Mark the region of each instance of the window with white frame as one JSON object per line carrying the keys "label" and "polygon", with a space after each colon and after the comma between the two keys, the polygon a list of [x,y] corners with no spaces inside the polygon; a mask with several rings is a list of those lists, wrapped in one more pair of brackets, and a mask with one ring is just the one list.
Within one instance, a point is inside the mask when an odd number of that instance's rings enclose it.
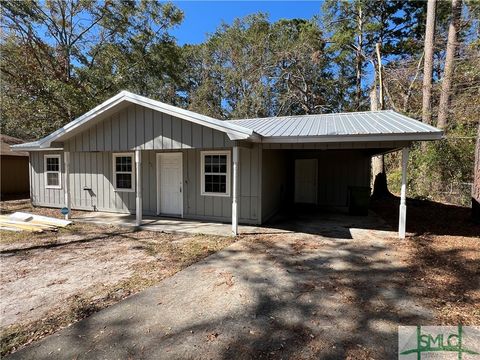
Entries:
{"label": "window with white frame", "polygon": [[44,155],[45,179],[45,187],[50,188],[61,189],[61,156],[59,155]]}
{"label": "window with white frame", "polygon": [[230,196],[230,151],[205,151],[201,153],[201,195],[224,196]]}
{"label": "window with white frame", "polygon": [[133,154],[114,154],[113,157],[114,183],[115,191],[134,191],[135,187],[134,162],[133,158]]}

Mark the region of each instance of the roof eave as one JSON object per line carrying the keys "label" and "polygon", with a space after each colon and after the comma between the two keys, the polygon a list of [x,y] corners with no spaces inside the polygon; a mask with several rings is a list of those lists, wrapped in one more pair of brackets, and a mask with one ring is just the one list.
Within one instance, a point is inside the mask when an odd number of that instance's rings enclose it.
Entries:
{"label": "roof eave", "polygon": [[344,135],[331,135],[309,136],[281,136],[263,137],[262,142],[265,143],[318,143],[341,142],[372,142],[395,141],[427,141],[440,140],[443,136],[443,132],[438,132],[427,133],[383,134],[370,134],[364,135],[360,134]]}

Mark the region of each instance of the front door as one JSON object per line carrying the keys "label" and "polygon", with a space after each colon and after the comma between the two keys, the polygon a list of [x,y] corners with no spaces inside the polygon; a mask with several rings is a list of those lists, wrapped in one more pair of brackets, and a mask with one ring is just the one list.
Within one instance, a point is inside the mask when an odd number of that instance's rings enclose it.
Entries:
{"label": "front door", "polygon": [[183,216],[183,204],[182,157],[182,153],[161,153],[157,155],[157,214],[168,215]]}
{"label": "front door", "polygon": [[317,159],[295,159],[295,203],[316,204],[317,202],[317,190],[318,182],[317,184],[318,164]]}

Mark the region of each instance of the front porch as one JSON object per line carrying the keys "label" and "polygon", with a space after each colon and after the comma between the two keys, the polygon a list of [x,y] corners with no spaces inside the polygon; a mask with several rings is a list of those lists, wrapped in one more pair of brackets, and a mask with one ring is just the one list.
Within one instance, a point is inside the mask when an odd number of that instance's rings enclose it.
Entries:
{"label": "front porch", "polygon": [[[152,216],[143,216],[142,220],[141,229],[145,230],[169,233],[200,234],[219,236],[230,236],[232,232],[232,225],[228,223],[211,222],[197,220]],[[72,217],[72,221],[105,225],[108,224],[118,226],[137,227],[136,214],[126,214],[102,212],[86,212]],[[255,234],[265,232],[266,229],[270,234],[273,230],[254,226],[239,225],[239,232],[242,234]],[[285,232],[285,230],[274,230],[278,232]]]}

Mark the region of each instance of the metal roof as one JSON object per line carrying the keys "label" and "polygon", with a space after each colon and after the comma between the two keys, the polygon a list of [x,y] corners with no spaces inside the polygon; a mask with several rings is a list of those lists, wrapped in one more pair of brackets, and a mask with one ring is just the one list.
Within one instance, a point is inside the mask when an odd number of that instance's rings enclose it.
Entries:
{"label": "metal roof", "polygon": [[331,138],[336,140],[346,136],[352,140],[357,137],[363,141],[369,136],[373,141],[377,138],[386,139],[391,138],[409,140],[429,140],[440,139],[443,134],[441,130],[390,110],[374,111],[328,114],[305,115],[261,118],[233,120],[227,121],[250,129],[262,136],[264,142],[282,140],[300,142],[310,138],[320,141]]}
{"label": "metal roof", "polygon": [[221,131],[226,133],[231,140],[242,140],[258,142],[356,142],[403,140],[407,141],[428,140],[436,140],[442,138],[443,132],[436,128],[400,114],[391,110],[327,114],[289,116],[232,120],[224,121],[206,116],[157,101],[125,91],[123,91],[90,111],[49,135],[34,142],[12,145],[12,150],[17,151],[52,150],[57,148],[51,143],[60,142],[77,132],[85,130],[89,126],[90,122],[113,110],[122,103],[133,103],[166,113],[197,124]]}
{"label": "metal roof", "polygon": [[110,110],[121,104],[126,102],[143,106],[195,123],[220,131],[225,132],[231,140],[254,140],[258,136],[251,130],[233,123],[229,123],[218,119],[213,118],[191,111],[167,104],[142,96],[126,91],[121,91],[120,93],[107,100],[88,112],[47,136],[37,141],[28,143],[13,145],[11,150],[35,150],[51,148],[52,142],[63,141],[76,131],[83,130],[89,125],[88,123]]}

